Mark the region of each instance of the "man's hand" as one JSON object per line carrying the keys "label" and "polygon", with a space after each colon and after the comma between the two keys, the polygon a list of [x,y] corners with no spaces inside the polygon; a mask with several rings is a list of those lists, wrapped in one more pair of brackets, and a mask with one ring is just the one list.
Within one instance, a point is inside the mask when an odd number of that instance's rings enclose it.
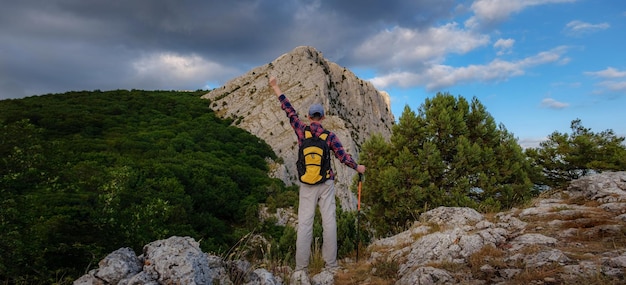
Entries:
{"label": "man's hand", "polygon": [[276,77],[272,76],[269,79],[269,86],[273,89],[276,96],[280,96],[282,93],[282,92],[279,87],[277,83],[277,81]]}
{"label": "man's hand", "polygon": [[356,169],[357,172],[363,174],[365,172],[366,168],[364,165],[358,165]]}

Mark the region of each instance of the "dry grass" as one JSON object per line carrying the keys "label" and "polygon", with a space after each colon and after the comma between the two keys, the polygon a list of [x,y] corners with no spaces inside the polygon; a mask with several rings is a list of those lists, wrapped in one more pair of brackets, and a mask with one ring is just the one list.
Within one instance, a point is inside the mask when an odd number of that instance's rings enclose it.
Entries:
{"label": "dry grass", "polygon": [[[555,207],[548,215],[529,217],[523,219],[528,223],[528,229],[537,233],[556,238],[559,240],[557,248],[565,252],[599,253],[626,247],[626,227],[624,227],[624,223],[614,219],[615,214],[607,212],[592,205],[596,203],[587,202],[583,202],[578,199],[572,198],[577,202],[584,204],[589,208],[578,211],[568,206]],[[562,234],[568,229],[574,233],[570,235]],[[549,222],[560,221],[553,226],[549,226]],[[617,225],[621,230],[615,230],[613,225]]]}
{"label": "dry grass", "polygon": [[[566,281],[570,284],[574,284],[595,285],[623,285],[625,280],[620,280],[616,278],[612,278],[605,275],[600,272],[598,272],[591,276],[581,276],[575,277],[572,279]],[[626,269],[624,273],[626,277]]]}
{"label": "dry grass", "polygon": [[312,250],[309,266],[308,268],[311,275],[314,275],[321,272],[325,266],[325,262],[322,255],[321,247],[321,243],[319,242],[319,238],[315,238],[314,243]]}
{"label": "dry grass", "polygon": [[472,273],[475,278],[479,278],[485,280],[489,280],[494,277],[495,272],[487,272],[480,270],[484,265],[488,265],[496,270],[506,268],[508,267],[504,259],[506,257],[506,253],[501,249],[497,248],[492,245],[487,245],[482,248],[478,251],[471,255],[468,259],[468,265]]}
{"label": "dry grass", "polygon": [[438,263],[433,262],[425,264],[425,266],[434,267],[432,268],[437,268],[451,272],[457,273],[462,272],[467,272],[468,270],[467,264],[463,263],[457,263],[449,261],[444,261],[440,262],[436,262]]}
{"label": "dry grass", "polygon": [[[596,285],[613,285],[624,284],[624,281],[616,277],[610,277],[605,275],[598,271],[597,273],[587,276],[572,276],[572,278],[564,279],[558,275],[563,272],[563,267],[557,264],[552,264],[535,268],[526,268],[506,284],[518,285],[539,284],[573,284]],[[626,274],[626,269],[624,273]]]}
{"label": "dry grass", "polygon": [[498,218],[496,217],[498,213],[499,212],[489,212],[485,213],[482,213],[486,220],[492,223],[494,223],[498,222]]}
{"label": "dry grass", "polygon": [[490,265],[495,268],[506,268],[506,265],[503,259],[507,254],[501,249],[499,249],[492,245],[487,245],[482,248],[478,251],[472,254],[468,259],[468,264],[470,268],[474,271],[478,270],[481,266],[486,264]]}
{"label": "dry grass", "polygon": [[532,284],[533,281],[537,281],[544,282],[543,284],[563,284],[562,280],[554,278],[558,273],[562,272],[562,266],[555,264],[551,264],[543,266],[534,268],[526,268],[519,274],[514,277],[511,284]]}
{"label": "dry grass", "polygon": [[370,285],[387,285],[394,284],[397,279],[397,275],[400,264],[406,262],[405,258],[394,259],[393,261],[383,260],[372,260],[370,257],[372,252],[386,252],[390,249],[386,247],[381,247],[375,248],[369,247],[367,248],[360,248],[360,258],[358,262],[356,262],[356,252],[354,252],[339,265],[345,269],[335,275],[335,284],[340,285],[355,285],[359,284]]}
{"label": "dry grass", "polygon": [[361,262],[353,264],[349,264],[350,268],[343,272],[339,272],[335,277],[335,284],[340,285],[390,285],[396,282],[398,266],[400,265],[396,262],[380,262],[373,264],[366,262]]}

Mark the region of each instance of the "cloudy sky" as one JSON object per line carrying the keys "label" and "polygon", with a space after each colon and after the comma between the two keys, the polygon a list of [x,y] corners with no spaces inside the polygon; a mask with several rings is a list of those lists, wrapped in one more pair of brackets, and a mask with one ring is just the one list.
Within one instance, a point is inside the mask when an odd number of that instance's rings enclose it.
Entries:
{"label": "cloudy sky", "polygon": [[470,99],[476,96],[493,117],[517,137],[523,146],[533,146],[553,132],[570,133],[570,122],[578,118],[595,133],[610,129],[620,136],[626,136],[626,0],[359,0],[81,0],[0,0],[0,99],[14,98],[75,90],[145,89],[190,90],[215,88],[257,66],[263,65],[298,46],[306,45],[316,47],[328,59],[355,72],[362,79],[369,80],[392,96],[392,110],[397,119],[406,105],[416,111],[426,98],[442,91]]}

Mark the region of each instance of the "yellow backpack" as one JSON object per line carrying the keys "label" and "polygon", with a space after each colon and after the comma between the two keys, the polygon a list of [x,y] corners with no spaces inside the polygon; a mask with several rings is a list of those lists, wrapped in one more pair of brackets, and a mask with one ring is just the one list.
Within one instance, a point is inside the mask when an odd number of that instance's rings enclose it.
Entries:
{"label": "yellow backpack", "polygon": [[330,150],[327,141],[329,133],[326,129],[318,138],[311,133],[309,125],[305,127],[305,137],[299,149],[299,153],[297,163],[297,167],[299,179],[302,183],[313,185],[319,184],[324,182],[330,178]]}

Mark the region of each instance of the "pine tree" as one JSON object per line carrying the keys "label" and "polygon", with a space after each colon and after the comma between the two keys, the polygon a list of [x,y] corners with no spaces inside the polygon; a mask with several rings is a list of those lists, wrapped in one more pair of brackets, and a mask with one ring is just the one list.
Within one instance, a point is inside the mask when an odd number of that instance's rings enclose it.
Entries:
{"label": "pine tree", "polygon": [[553,132],[546,141],[542,142],[539,148],[526,149],[526,154],[540,170],[542,174],[535,182],[551,187],[559,187],[570,181],[594,172],[626,170],[626,148],[623,144],[625,137],[617,137],[612,130],[606,130],[600,133],[595,133],[583,126],[580,118],[571,122],[572,134]]}
{"label": "pine tree", "polygon": [[407,105],[398,123],[393,128],[393,133],[389,143],[377,136],[364,144],[362,152],[363,163],[369,166],[368,177],[365,186],[370,196],[367,201],[369,206],[367,214],[378,236],[382,236],[401,231],[409,224],[416,220],[421,212],[440,206],[450,206],[469,207],[485,211],[494,211],[511,207],[528,199],[534,194],[529,176],[531,166],[513,135],[509,133],[503,125],[498,126],[482,104],[475,97],[470,103],[462,97],[456,98],[449,94],[438,93],[434,98],[426,99],[416,115]]}

